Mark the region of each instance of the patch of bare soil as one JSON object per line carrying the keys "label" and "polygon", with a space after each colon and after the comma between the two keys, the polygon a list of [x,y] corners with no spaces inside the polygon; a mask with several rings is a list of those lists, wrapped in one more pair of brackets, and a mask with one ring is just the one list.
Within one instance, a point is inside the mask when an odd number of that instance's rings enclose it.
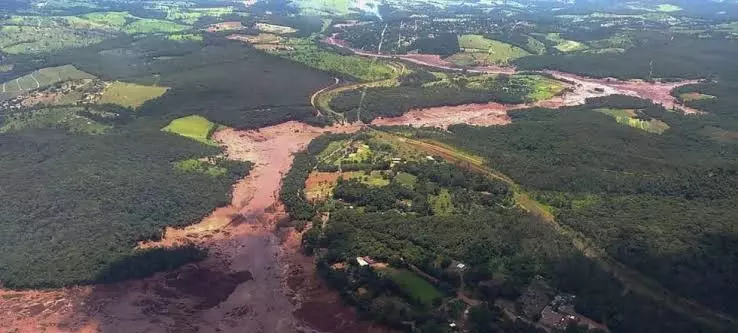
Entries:
{"label": "patch of bare soil", "polygon": [[[225,146],[229,158],[255,161],[255,165],[249,176],[234,185],[232,205],[217,209],[199,223],[182,229],[167,228],[162,241],[140,243],[139,247],[174,246],[187,243],[200,245],[208,249],[209,255],[204,261],[188,265],[171,272],[161,273],[149,278],[107,285],[86,286],[65,289],[20,291],[0,290],[0,316],[3,320],[3,332],[30,333],[45,332],[161,333],[201,332],[315,332],[314,327],[331,326],[321,322],[322,318],[296,316],[303,299],[313,302],[311,295],[332,294],[319,285],[317,278],[306,279],[298,289],[288,288],[288,273],[297,270],[308,276],[315,275],[311,259],[298,256],[296,246],[286,248],[274,232],[276,222],[287,217],[277,198],[282,176],[291,166],[292,154],[302,149],[314,138],[324,132],[352,132],[358,130],[354,125],[321,129],[294,122],[290,122],[258,130],[241,131],[226,129],[216,132],[213,138]],[[347,311],[340,301],[332,305]],[[355,317],[345,317],[346,322],[355,321]],[[290,268],[300,262],[299,270]]]}
{"label": "patch of bare soil", "polygon": [[701,111],[682,105],[677,98],[671,95],[672,91],[677,88],[686,85],[699,83],[699,80],[687,80],[676,82],[663,83],[661,82],[647,82],[639,80],[634,80],[624,81],[610,78],[600,79],[589,78],[567,73],[552,71],[547,72],[559,79],[572,82],[577,86],[576,92],[568,95],[572,98],[565,103],[572,105],[583,104],[587,98],[619,94],[633,96],[652,101],[656,104],[660,104],[667,109],[674,109],[682,112],[686,114],[699,114]]}
{"label": "patch of bare soil", "polygon": [[240,21],[230,21],[226,22],[222,22],[210,25],[205,30],[209,32],[231,31],[232,30],[242,30],[245,28]]}
{"label": "patch of bare soil", "polygon": [[410,125],[418,127],[437,127],[446,129],[450,125],[463,123],[473,125],[485,126],[509,124],[511,120],[507,113],[511,109],[519,108],[524,106],[508,106],[497,103],[488,103],[484,104],[470,104],[455,106],[448,106],[434,107],[422,109],[413,109],[401,116],[389,118],[378,118],[371,122],[375,125]]}

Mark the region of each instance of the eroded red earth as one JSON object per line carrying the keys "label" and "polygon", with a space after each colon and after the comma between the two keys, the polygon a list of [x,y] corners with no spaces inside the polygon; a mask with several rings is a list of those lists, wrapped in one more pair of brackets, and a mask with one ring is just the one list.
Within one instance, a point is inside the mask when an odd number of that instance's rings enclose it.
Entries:
{"label": "eroded red earth", "polygon": [[[0,316],[3,320],[2,332],[28,333],[47,332],[119,333],[258,332],[383,332],[387,330],[358,320],[352,309],[343,305],[336,293],[329,291],[315,273],[312,259],[299,254],[300,235],[290,229],[274,230],[277,223],[287,217],[277,197],[282,177],[291,167],[293,153],[303,149],[314,138],[325,132],[355,132],[361,127],[352,125],[318,128],[294,122],[248,131],[225,129],[215,132],[213,139],[221,143],[230,158],[252,161],[256,164],[249,176],[234,185],[232,204],[217,209],[199,223],[182,229],[167,228],[163,241],[140,243],[139,247],[174,246],[190,242],[209,249],[209,257],[201,262],[187,265],[172,272],[161,273],[149,278],[108,285],[87,286],[53,290],[10,291],[0,289]],[[549,72],[555,76],[570,83],[571,92],[535,105],[554,108],[581,104],[589,97],[624,94],[650,99],[669,108],[677,107],[687,114],[699,111],[679,106],[670,93],[674,88],[694,81],[664,84],[587,78],[566,73]],[[412,110],[402,117],[375,120],[374,124],[446,127],[451,124],[502,125],[510,122],[507,111],[532,106],[489,103]],[[401,59],[438,68],[457,70],[435,56],[409,55]],[[493,73],[514,73],[512,68],[478,68],[472,70]],[[384,57],[388,56],[356,51],[360,55]],[[333,37],[327,41],[346,47]]]}

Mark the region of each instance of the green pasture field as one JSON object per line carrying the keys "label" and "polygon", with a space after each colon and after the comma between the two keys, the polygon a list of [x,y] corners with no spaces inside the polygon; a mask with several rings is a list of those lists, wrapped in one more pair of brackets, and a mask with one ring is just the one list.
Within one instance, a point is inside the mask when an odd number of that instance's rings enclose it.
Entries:
{"label": "green pasture field", "polygon": [[170,33],[183,31],[184,30],[189,29],[189,26],[175,23],[169,21],[154,19],[139,19],[126,25],[123,29],[124,32],[131,34],[142,34],[151,33],[166,32]]}
{"label": "green pasture field", "polygon": [[68,65],[63,66],[43,68],[21,77],[2,83],[2,87],[0,91],[0,100],[7,100],[23,94],[23,93],[37,89],[47,87],[56,83],[73,80],[86,79],[94,79],[94,76],[85,72],[79,70],[73,66]]}
{"label": "green pasture field", "polygon": [[716,96],[708,95],[695,92],[690,92],[692,93],[684,93],[679,95],[679,99],[686,102],[692,101],[703,100],[707,100],[716,98]]}
{"label": "green pasture field", "polygon": [[302,15],[317,15],[342,16],[350,13],[351,4],[352,2],[348,0],[299,0],[294,2],[299,9]]}
{"label": "green pasture field", "polygon": [[185,172],[199,173],[207,175],[213,177],[218,177],[226,175],[227,170],[226,168],[215,165],[206,161],[195,159],[188,159],[186,160],[178,161],[174,163],[174,169]]}
{"label": "green pasture field", "polygon": [[565,53],[583,50],[587,48],[587,46],[580,42],[576,41],[563,39],[559,33],[549,33],[545,35],[546,39],[556,44],[554,47],[558,50]]}
{"label": "green pasture field", "polygon": [[534,101],[540,101],[549,99],[561,93],[566,88],[562,82],[553,79],[538,75],[515,75],[514,78],[521,81],[531,89],[528,97]]}
{"label": "green pasture field", "polygon": [[443,298],[443,294],[431,284],[416,274],[406,269],[385,268],[381,271],[386,273],[388,277],[407,293],[409,297],[413,298],[425,306],[432,306],[436,300]]}
{"label": "green pasture field", "polygon": [[440,190],[439,195],[429,197],[428,201],[431,206],[434,215],[439,216],[448,216],[454,213],[454,207],[450,193],[447,189],[444,188]]}
{"label": "green pasture field", "polygon": [[619,123],[651,133],[660,134],[664,133],[665,131],[669,129],[669,125],[660,120],[654,118],[649,120],[644,120],[636,118],[636,111],[628,109],[597,109],[596,111],[613,117]]}
{"label": "green pasture field", "polygon": [[75,48],[82,47],[100,42],[109,37],[105,32],[86,33],[87,30],[81,30],[59,25],[47,25],[37,26],[15,25],[5,24],[0,21],[0,51],[10,54],[34,54],[45,53],[68,48]]}
{"label": "green pasture field", "polygon": [[674,12],[682,11],[683,9],[680,7],[676,5],[670,4],[659,4],[656,8],[657,11],[669,13]]}
{"label": "green pasture field", "polygon": [[393,179],[395,181],[400,184],[404,186],[412,189],[415,185],[417,182],[417,176],[414,175],[409,173],[403,172],[398,172]]}
{"label": "green pasture field", "polygon": [[195,115],[184,117],[173,120],[170,124],[163,128],[162,131],[168,132],[184,136],[209,145],[215,145],[215,143],[209,139],[214,130],[218,127],[216,124],[201,116]]}
{"label": "green pasture field", "polygon": [[166,93],[169,87],[149,86],[141,85],[116,81],[105,88],[99,101],[97,102],[100,104],[115,104],[136,109],[148,101],[159,97]]}
{"label": "green pasture field", "polygon": [[[60,128],[68,130],[70,132],[90,134],[93,135],[102,134],[112,127],[80,115],[79,113],[86,110],[81,107],[68,107],[64,108],[52,108],[38,109],[27,111],[10,113],[5,116],[0,127],[0,133],[14,132],[26,129],[39,128]],[[112,116],[115,114],[110,113],[98,112],[103,116]]]}
{"label": "green pasture field", "polygon": [[369,175],[362,171],[352,172],[350,178],[357,180],[369,186],[374,187],[381,187],[386,186],[390,184],[390,180],[383,177],[382,171],[378,170],[372,170]]}
{"label": "green pasture field", "polygon": [[459,46],[462,51],[446,59],[462,66],[474,65],[497,64],[505,64],[512,60],[529,55],[531,54],[518,47],[502,42],[485,38],[480,35],[462,35],[458,37]]}

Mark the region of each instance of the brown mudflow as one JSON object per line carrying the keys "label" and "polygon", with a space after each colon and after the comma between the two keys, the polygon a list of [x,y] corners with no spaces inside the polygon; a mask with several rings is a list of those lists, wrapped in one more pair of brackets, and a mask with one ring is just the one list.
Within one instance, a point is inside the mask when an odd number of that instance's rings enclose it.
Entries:
{"label": "brown mudflow", "polygon": [[[355,132],[359,126],[345,126],[320,129],[293,121],[257,130],[241,131],[226,129],[214,133],[214,139],[224,146],[230,158],[253,161],[256,165],[249,176],[234,185],[232,205],[217,209],[201,222],[183,229],[167,228],[164,239],[160,242],[142,243],[140,247],[169,246],[191,243],[207,248],[210,254],[206,260],[148,278],[109,285],[86,286],[54,290],[11,291],[0,289],[0,316],[3,320],[2,332],[102,332],[107,333],[206,332],[367,332],[385,330],[357,320],[351,309],[343,305],[336,294],[327,290],[315,273],[313,261],[299,254],[299,235],[290,230],[275,233],[275,226],[279,220],[288,218],[277,198],[281,177],[290,169],[293,153],[302,149],[314,138],[325,132]],[[399,118],[375,120],[375,124],[447,127],[451,124],[501,125],[509,123],[508,110],[534,106],[555,108],[583,104],[586,98],[616,94],[624,94],[649,99],[668,108],[676,107],[686,113],[695,113],[699,111],[680,106],[670,92],[677,87],[694,81],[664,84],[585,78],[567,73],[549,72],[554,76],[569,81],[573,92],[531,105],[476,104],[413,110]],[[443,69],[450,69],[433,57],[403,56],[403,60]],[[480,68],[472,71],[495,73],[514,73],[514,69]],[[366,56],[390,56],[361,53]]]}

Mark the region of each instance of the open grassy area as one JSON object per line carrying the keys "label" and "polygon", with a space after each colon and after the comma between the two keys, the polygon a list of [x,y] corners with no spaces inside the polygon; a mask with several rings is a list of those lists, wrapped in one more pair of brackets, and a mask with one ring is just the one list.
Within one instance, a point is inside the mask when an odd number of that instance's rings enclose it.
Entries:
{"label": "open grassy area", "polygon": [[174,163],[174,168],[179,171],[186,172],[199,173],[214,177],[222,176],[226,174],[227,170],[226,168],[215,165],[206,161],[195,159],[188,159],[186,160],[178,161]]}
{"label": "open grassy area", "polygon": [[434,215],[439,216],[449,216],[454,213],[454,207],[451,196],[450,192],[445,188],[440,190],[438,196],[431,196],[429,199],[429,203],[431,206]]}
{"label": "open grassy area", "polygon": [[201,116],[193,115],[173,120],[169,125],[161,129],[163,131],[173,133],[184,136],[209,145],[216,145],[213,141],[209,140],[211,133],[217,128],[216,124]]}
{"label": "open grassy area", "polygon": [[106,87],[98,103],[103,104],[115,104],[136,109],[145,103],[145,102],[159,97],[165,93],[168,89],[167,87],[151,86],[147,86],[130,83],[120,82],[115,82]]}
{"label": "open grassy area", "polygon": [[680,7],[676,5],[670,4],[659,4],[656,8],[658,11],[662,12],[666,12],[668,13],[681,11],[684,10]]}
{"label": "open grassy area", "polygon": [[83,79],[93,79],[95,76],[79,70],[73,66],[68,65],[63,66],[43,68],[21,77],[2,83],[2,87],[0,91],[0,100],[10,99],[23,94],[23,93],[37,89],[46,87],[59,82]]}
{"label": "open grassy area", "polygon": [[350,13],[351,1],[347,0],[299,0],[294,2],[302,15],[344,15]]}
{"label": "open grassy area", "polygon": [[587,48],[583,43],[577,41],[571,40],[563,39],[559,33],[549,33],[545,35],[546,39],[554,43],[555,43],[555,48],[560,51],[565,53],[583,50]]}
{"label": "open grassy area", "polygon": [[461,66],[478,65],[506,64],[510,61],[530,54],[526,51],[513,45],[498,41],[485,38],[480,35],[460,35],[458,41],[461,52],[446,59]]}
{"label": "open grassy area", "polygon": [[189,26],[179,24],[168,21],[155,19],[139,19],[126,25],[123,30],[127,33],[132,34],[157,33],[158,32],[177,32],[188,29]]}
{"label": "open grassy area", "polygon": [[696,92],[691,92],[689,93],[685,93],[678,95],[679,99],[685,102],[700,100],[704,100],[713,99],[717,97],[711,95],[703,94]]}
{"label": "open grassy area", "polygon": [[431,306],[433,302],[443,297],[443,294],[432,285],[421,277],[414,273],[406,269],[397,269],[388,267],[382,270],[384,272],[409,296],[425,306]]}
{"label": "open grassy area", "polygon": [[550,99],[562,93],[566,87],[562,82],[546,77],[538,75],[517,75],[513,77],[529,87],[531,92],[527,96],[534,101],[541,101]]}
{"label": "open grassy area", "polygon": [[417,176],[414,175],[409,173],[403,172],[398,172],[396,176],[395,174],[394,180],[398,183],[409,188],[413,188],[417,182]]}
{"label": "open grassy area", "polygon": [[649,120],[645,120],[637,118],[638,115],[636,110],[626,109],[597,109],[596,111],[606,114],[615,118],[618,123],[622,124],[648,132],[652,133],[661,134],[669,129],[669,125],[660,120],[653,118]]}

